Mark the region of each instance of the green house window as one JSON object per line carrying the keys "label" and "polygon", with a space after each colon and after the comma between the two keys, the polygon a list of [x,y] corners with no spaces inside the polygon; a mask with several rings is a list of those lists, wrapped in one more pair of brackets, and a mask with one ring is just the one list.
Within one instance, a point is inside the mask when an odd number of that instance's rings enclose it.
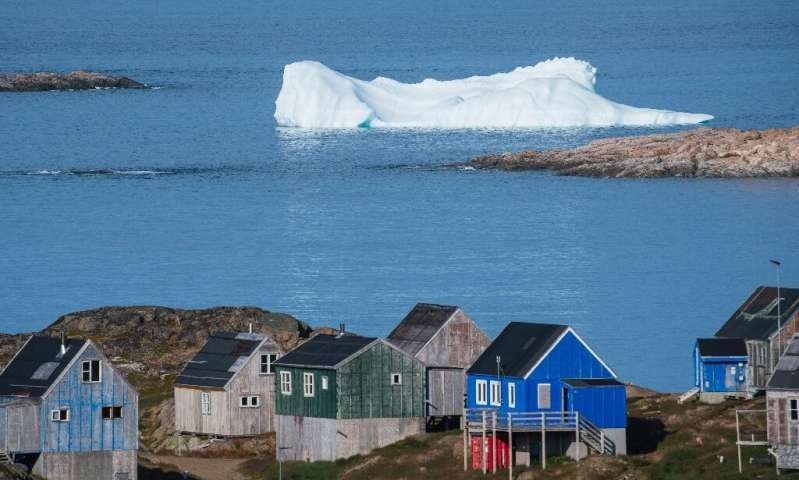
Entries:
{"label": "green house window", "polygon": [[314,397],[314,373],[303,373],[303,395],[306,397]]}
{"label": "green house window", "polygon": [[280,371],[281,385],[281,393],[284,395],[292,395],[292,389],[291,372],[287,371]]}

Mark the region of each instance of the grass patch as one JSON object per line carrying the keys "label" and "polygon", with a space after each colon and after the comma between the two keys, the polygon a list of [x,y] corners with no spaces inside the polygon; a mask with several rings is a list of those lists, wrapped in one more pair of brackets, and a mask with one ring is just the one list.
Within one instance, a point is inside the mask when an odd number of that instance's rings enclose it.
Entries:
{"label": "grass patch", "polygon": [[[327,462],[321,461],[315,462],[287,461],[282,463],[282,478],[285,480],[333,480],[338,478],[345,462]],[[253,480],[270,480],[279,478],[279,464],[273,459],[258,458],[246,461],[239,468],[239,472],[246,477]]]}

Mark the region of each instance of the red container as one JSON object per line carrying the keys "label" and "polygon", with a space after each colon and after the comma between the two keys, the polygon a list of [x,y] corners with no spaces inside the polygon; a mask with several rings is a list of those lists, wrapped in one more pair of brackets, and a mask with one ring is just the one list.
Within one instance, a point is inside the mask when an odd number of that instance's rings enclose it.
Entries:
{"label": "red container", "polygon": [[[493,436],[487,434],[485,444],[481,449],[482,436],[473,436],[471,445],[472,449],[472,468],[475,470],[482,470],[482,462],[483,454],[486,454],[486,461],[487,471],[493,471],[493,466],[494,454],[493,456],[494,441]],[[497,461],[497,469],[503,469],[508,467],[509,463],[509,449],[506,440],[500,437],[496,437]]]}

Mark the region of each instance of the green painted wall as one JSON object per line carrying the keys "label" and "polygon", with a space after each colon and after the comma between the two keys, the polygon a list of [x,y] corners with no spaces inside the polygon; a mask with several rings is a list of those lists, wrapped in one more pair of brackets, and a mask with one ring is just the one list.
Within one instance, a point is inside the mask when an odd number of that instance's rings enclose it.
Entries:
{"label": "green painted wall", "polygon": [[[338,406],[339,418],[346,419],[359,418],[424,417],[425,367],[421,362],[382,343],[378,343],[348,363],[338,369]],[[391,373],[402,373],[402,385],[391,385]]]}
{"label": "green painted wall", "polygon": [[[329,418],[336,418],[336,395],[337,389],[336,374],[335,370],[291,367],[278,367],[275,376],[276,388],[275,392],[276,400],[276,415],[290,415]],[[304,397],[303,382],[303,373],[312,373],[314,377],[314,397]],[[292,395],[283,395],[281,388],[281,371],[290,371],[292,378]],[[328,380],[328,390],[322,389],[322,376],[326,376]]]}

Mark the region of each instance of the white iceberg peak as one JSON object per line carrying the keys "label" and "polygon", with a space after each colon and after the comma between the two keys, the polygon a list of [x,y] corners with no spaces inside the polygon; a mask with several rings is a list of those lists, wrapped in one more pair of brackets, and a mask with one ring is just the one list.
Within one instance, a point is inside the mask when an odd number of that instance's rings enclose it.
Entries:
{"label": "white iceberg peak", "polygon": [[572,58],[555,58],[530,66],[517,68],[510,72],[446,81],[427,79],[415,84],[407,84],[385,77],[378,77],[371,81],[364,81],[341,74],[318,62],[305,61],[288,64],[284,70],[283,85],[276,101],[275,117],[279,126],[314,128],[399,127],[444,128],[627,126],[694,124],[713,119],[710,115],[685,113],[627,106],[606,99],[595,92],[596,70],[590,63]]}

